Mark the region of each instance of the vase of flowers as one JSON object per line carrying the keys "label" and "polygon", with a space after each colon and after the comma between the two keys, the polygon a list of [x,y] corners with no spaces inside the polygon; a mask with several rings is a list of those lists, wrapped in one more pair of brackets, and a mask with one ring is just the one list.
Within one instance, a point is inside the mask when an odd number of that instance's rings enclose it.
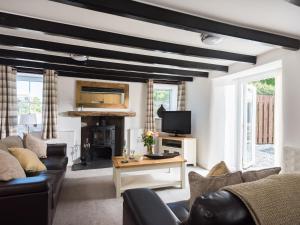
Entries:
{"label": "vase of flowers", "polygon": [[147,147],[147,154],[152,154],[154,153],[155,137],[156,137],[159,135],[155,132],[151,131],[147,131],[143,136],[142,139],[143,137],[144,146]]}

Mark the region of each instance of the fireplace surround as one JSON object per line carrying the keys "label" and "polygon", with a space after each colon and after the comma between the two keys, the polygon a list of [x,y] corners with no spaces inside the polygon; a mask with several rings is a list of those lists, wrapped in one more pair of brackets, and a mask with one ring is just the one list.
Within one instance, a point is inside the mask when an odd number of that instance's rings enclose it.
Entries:
{"label": "fireplace surround", "polygon": [[[122,153],[122,149],[124,145],[124,117],[82,117],[82,123],[87,124],[81,128],[81,143],[88,141],[90,144],[90,151],[88,154],[89,159],[92,160],[97,156],[101,158],[110,159],[114,156],[120,156]],[[85,154],[83,147],[81,147],[81,154]]]}
{"label": "fireplace surround", "polygon": [[[72,166],[72,170],[92,169],[108,167],[112,167],[112,162],[111,158],[114,156],[118,156],[122,155],[122,151],[124,146],[124,127],[125,117],[133,117],[137,114],[135,112],[125,111],[117,112],[119,111],[70,111],[65,114],[71,117],[81,117],[81,158],[86,155],[87,165],[75,164]],[[85,143],[89,143],[90,147],[87,152],[84,146]]]}

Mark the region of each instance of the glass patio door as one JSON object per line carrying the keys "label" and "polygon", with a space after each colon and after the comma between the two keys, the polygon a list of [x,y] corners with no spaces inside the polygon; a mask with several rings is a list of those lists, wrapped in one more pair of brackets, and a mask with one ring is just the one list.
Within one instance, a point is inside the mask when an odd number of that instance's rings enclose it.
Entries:
{"label": "glass patio door", "polygon": [[256,136],[256,88],[250,83],[244,83],[242,89],[243,89],[242,106],[242,113],[241,117],[242,121],[242,149],[241,153],[242,161],[242,165],[243,169],[247,169],[249,167],[253,166],[255,163]]}

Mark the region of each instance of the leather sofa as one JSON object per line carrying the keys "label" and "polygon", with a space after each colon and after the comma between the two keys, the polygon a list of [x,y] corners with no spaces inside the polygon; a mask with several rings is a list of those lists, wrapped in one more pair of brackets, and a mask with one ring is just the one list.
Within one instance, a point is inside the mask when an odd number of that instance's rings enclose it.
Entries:
{"label": "leather sofa", "polygon": [[255,225],[255,224],[248,210],[238,197],[226,191],[219,191],[211,193],[198,197],[189,211],[188,201],[183,201],[167,204],[164,203],[155,192],[149,189],[132,189],[124,192],[123,196],[124,200],[123,207],[123,225],[177,225],[181,224],[186,225]]}
{"label": "leather sofa", "polygon": [[47,168],[47,171],[33,174],[26,174],[27,178],[16,179],[6,182],[0,182],[0,224],[19,225],[51,225],[52,223],[65,175],[68,159],[66,156],[66,144],[48,144],[47,149],[47,158],[41,160]]}

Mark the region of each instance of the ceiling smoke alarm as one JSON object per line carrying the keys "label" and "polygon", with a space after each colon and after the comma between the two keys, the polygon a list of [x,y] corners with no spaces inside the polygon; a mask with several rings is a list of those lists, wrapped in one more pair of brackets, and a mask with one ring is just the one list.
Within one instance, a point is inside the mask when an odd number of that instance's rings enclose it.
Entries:
{"label": "ceiling smoke alarm", "polygon": [[211,45],[216,45],[220,43],[224,40],[224,37],[223,37],[219,35],[214,34],[202,33],[201,36],[201,40],[204,44]]}
{"label": "ceiling smoke alarm", "polygon": [[84,55],[74,54],[70,54],[70,56],[73,60],[82,62],[87,61],[89,57]]}

